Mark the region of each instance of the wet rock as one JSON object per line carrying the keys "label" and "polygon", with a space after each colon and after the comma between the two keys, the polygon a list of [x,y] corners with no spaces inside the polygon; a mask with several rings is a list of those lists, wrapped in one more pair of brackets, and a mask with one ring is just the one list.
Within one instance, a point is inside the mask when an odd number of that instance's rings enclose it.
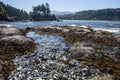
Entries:
{"label": "wet rock", "polygon": [[115,38],[116,38],[119,45],[120,45],[120,34],[119,36],[115,36]]}
{"label": "wet rock", "polygon": [[8,27],[10,28],[6,27],[0,27],[0,76],[1,74],[0,79],[4,78],[2,79],[4,80],[8,80],[8,77],[12,70],[13,71],[16,67],[12,61],[12,60],[15,56],[19,56],[25,54],[31,53],[36,49],[36,45],[33,40],[27,37],[23,36],[23,32],[22,34],[21,30],[14,28]]}
{"label": "wet rock", "polygon": [[8,42],[6,41],[11,42],[13,42],[17,44],[22,44],[26,42],[33,42],[33,40],[29,38],[23,37],[25,36],[17,35],[15,36],[8,36],[0,39],[1,42],[5,41]]}
{"label": "wet rock", "polygon": [[[101,70],[101,71],[109,73],[118,78],[115,79],[120,79],[120,74],[117,73],[119,73],[120,65],[120,53],[120,41],[119,36],[116,36],[111,33],[110,33],[106,31],[98,30],[94,30],[91,28],[87,26],[69,26],[51,26],[49,27],[45,27],[39,28],[35,30],[37,32],[35,33],[46,34],[61,36],[63,37],[63,41],[69,43],[70,43],[73,45],[69,48],[71,49],[67,52],[71,52],[71,56],[78,60],[78,58],[81,62],[81,60],[85,61],[87,65],[92,66]],[[69,63],[69,59],[65,57],[60,57],[60,54],[58,54],[60,58],[62,63],[65,62]],[[54,55],[48,54],[48,56],[46,55],[42,55],[46,60],[50,57],[54,58]],[[50,49],[50,52],[53,53],[54,53],[58,51],[54,49]],[[87,44],[82,44],[85,42]],[[85,79],[84,76],[83,78]],[[57,56],[56,58],[58,58]],[[76,43],[77,42],[79,43]]]}
{"label": "wet rock", "polygon": [[[0,39],[0,51],[4,53],[4,54],[7,53],[16,53],[14,52],[19,53],[26,53],[27,51],[30,52],[28,51],[33,51],[35,47],[35,44],[33,40],[29,38],[23,37],[25,36],[17,35],[15,36],[11,36],[5,37]],[[0,54],[2,54],[1,52]]]}
{"label": "wet rock", "polygon": [[[97,69],[88,66],[84,64],[84,62],[76,60],[71,57],[71,53],[66,49],[69,49],[70,45],[62,42],[62,38],[57,36],[45,35],[39,35],[37,39],[35,39],[37,43],[38,43],[38,47],[36,51],[32,54],[26,55],[19,57],[14,58],[13,60],[17,67],[18,68],[14,70],[9,77],[9,79],[13,80],[14,79],[31,79],[36,80],[41,79],[50,80],[78,80],[82,79],[85,80],[89,80],[96,76],[105,75],[105,73],[103,73]],[[32,35],[31,37],[34,37],[34,39],[36,35],[37,34],[34,34],[35,36]],[[80,44],[76,44],[77,48]],[[39,64],[36,64],[36,62],[39,63]],[[29,36],[31,35],[27,35]],[[83,47],[82,45],[81,47]],[[40,63],[39,62],[40,60]],[[20,70],[17,70],[18,69]]]}
{"label": "wet rock", "polygon": [[112,79],[108,76],[96,76],[91,79],[92,80],[114,80]]}
{"label": "wet rock", "polygon": [[40,60],[38,59],[36,59],[35,62],[36,64],[40,64]]}
{"label": "wet rock", "polygon": [[[75,27],[67,26],[62,26],[64,27],[58,26],[54,26],[52,27],[43,27],[37,30],[38,29],[32,29],[28,28],[28,31],[34,30],[38,33],[44,34],[49,34],[57,36],[63,36],[65,42],[72,42],[72,45],[68,51],[69,47],[69,46],[66,46],[66,44],[62,42],[55,38],[57,40],[56,41],[52,39],[55,37],[46,36],[46,35],[36,39],[39,44],[40,44],[38,49],[34,56],[28,56],[29,60],[24,59],[20,60],[23,61],[25,60],[25,62],[21,63],[25,71],[23,71],[23,72],[25,76],[27,71],[33,73],[29,75],[33,75],[28,79],[38,79],[38,77],[41,79],[66,79],[73,80],[77,79],[90,80],[94,79],[107,80],[112,80],[112,77],[108,74],[112,74],[114,77],[114,79],[120,79],[120,70],[120,62],[120,54],[119,45],[120,47],[119,41],[120,43],[119,37],[116,37],[112,34],[106,31],[99,31],[101,30],[96,31],[91,28],[88,26]],[[36,69],[32,72],[31,71],[32,69]],[[17,66],[19,66],[17,62],[16,61]],[[72,59],[75,58],[75,60]],[[83,63],[80,62],[83,61]],[[90,67],[91,65],[92,67],[92,68]],[[40,59],[40,64],[39,62]],[[79,60],[81,61],[76,61]],[[36,60],[36,64],[35,62]],[[99,77],[100,75],[100,79]]]}
{"label": "wet rock", "polygon": [[120,66],[119,68],[120,64],[120,58],[119,49],[112,50],[112,52],[107,49],[105,49],[97,50],[90,47],[83,46],[82,43],[74,43],[72,47],[71,45],[70,52],[71,50],[71,55],[73,58],[81,61],[81,60],[86,62],[87,65],[93,66],[99,69],[104,72],[106,72],[110,74],[114,75],[114,78],[119,80],[119,77],[120,73],[119,75],[120,71],[119,73]]}
{"label": "wet rock", "polygon": [[[110,33],[106,31],[98,30],[94,30],[91,28],[87,26],[69,26],[53,26],[51,27],[45,27],[39,28],[35,30],[37,33],[44,34],[49,34],[57,36],[62,36],[64,42],[70,43],[73,45],[69,48],[71,49],[67,52],[71,52],[71,56],[78,60],[78,58],[81,62],[81,60],[85,61],[87,65],[96,67],[97,68],[104,72],[105,72],[109,73],[113,75],[119,79],[119,75],[120,77],[119,73],[118,75],[120,67],[117,66],[119,66],[120,56],[119,58],[120,48],[120,41],[119,36],[116,36],[111,33]],[[63,60],[60,62],[67,62],[68,64],[69,59],[63,59],[66,57],[62,57],[59,59]],[[49,56],[44,55],[43,57],[47,59],[48,58],[54,55],[49,54]],[[50,52],[53,51],[52,53],[57,51],[55,49],[51,49]],[[77,42],[79,43],[76,43]]]}
{"label": "wet rock", "polygon": [[90,38],[90,41],[95,43],[95,44],[109,46],[116,46],[116,47],[120,46],[118,43],[116,38],[114,37],[116,36],[110,35],[94,35],[93,35],[91,40]]}
{"label": "wet rock", "polygon": [[90,33],[94,30],[90,27],[88,26],[81,26],[75,29],[74,27],[75,30],[73,31],[77,33],[77,34],[81,34]]}
{"label": "wet rock", "polygon": [[70,47],[70,51],[73,58],[81,59],[84,58],[88,57],[90,54],[94,53],[94,49],[91,47],[86,47],[82,45],[84,44],[80,43],[74,43],[73,46]]}
{"label": "wet rock", "polygon": [[0,76],[1,74],[0,79],[3,80],[7,80],[8,78],[7,77],[9,76],[10,72],[14,70],[15,68],[15,66],[12,61],[6,61],[0,60]]}
{"label": "wet rock", "polygon": [[5,27],[0,27],[0,38],[8,36],[18,35],[22,35],[22,32],[18,29],[10,27],[9,28]]}
{"label": "wet rock", "polygon": [[93,33],[96,35],[112,35],[112,33],[106,31],[100,30],[98,30]]}

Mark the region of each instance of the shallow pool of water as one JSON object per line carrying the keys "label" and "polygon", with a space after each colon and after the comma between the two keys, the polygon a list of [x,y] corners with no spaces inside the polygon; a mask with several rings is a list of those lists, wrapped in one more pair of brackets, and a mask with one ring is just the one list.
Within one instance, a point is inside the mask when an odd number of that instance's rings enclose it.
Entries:
{"label": "shallow pool of water", "polygon": [[16,56],[13,60],[14,64],[16,65],[16,69],[13,71],[12,72],[9,77],[9,80],[93,80],[94,77],[99,75],[99,76],[103,75],[101,76],[105,75],[105,74],[101,72],[97,69],[95,69],[86,65],[81,61],[77,61],[77,60],[72,58],[70,53],[69,50],[70,45],[63,42],[62,43],[63,38],[58,36],[44,35],[35,34],[35,32],[30,32],[25,36],[33,38],[38,45],[36,51],[34,53],[21,56]]}

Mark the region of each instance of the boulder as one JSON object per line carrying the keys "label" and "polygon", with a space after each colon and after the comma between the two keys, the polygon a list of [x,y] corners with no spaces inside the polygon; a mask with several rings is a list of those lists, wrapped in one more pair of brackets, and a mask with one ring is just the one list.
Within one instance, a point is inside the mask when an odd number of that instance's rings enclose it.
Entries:
{"label": "boulder", "polygon": [[112,35],[112,33],[106,31],[100,30],[96,30],[94,33],[94,35]]}
{"label": "boulder", "polygon": [[80,43],[74,43],[76,44],[72,44],[74,45],[70,47],[70,51],[73,58],[78,59],[86,58],[87,57],[94,52],[94,49],[91,47],[86,47],[82,45],[84,44]]}
{"label": "boulder", "polygon": [[6,61],[0,60],[0,80],[9,80],[7,78],[11,72],[12,71],[15,69],[15,66],[12,61]]}
{"label": "boulder", "polygon": [[118,44],[120,44],[120,35],[116,35],[115,37],[117,40]]}
{"label": "boulder", "polygon": [[24,36],[20,35],[16,35],[14,36],[10,36],[4,37],[0,39],[0,52],[1,52],[0,54],[4,53],[2,54],[10,54],[23,53],[21,54],[26,53],[29,51],[33,51],[34,47],[35,49],[35,44],[33,40]]}
{"label": "boulder", "polygon": [[3,41],[8,42],[6,41],[11,42],[18,44],[22,44],[26,42],[33,42],[33,40],[24,36],[20,35],[17,35],[13,36],[8,36],[0,39],[0,41],[1,41],[5,42]]}
{"label": "boulder", "polygon": [[80,28],[76,30],[75,29],[75,33],[79,34],[83,34],[90,33],[92,31],[89,29],[84,28]]}
{"label": "boulder", "polygon": [[[104,72],[106,72],[112,75],[113,75],[114,79],[116,80],[120,80],[120,53],[119,49],[116,48],[114,51],[112,51],[101,49],[97,49],[93,48],[95,49],[91,48],[94,46],[90,47],[87,47],[81,43],[75,43],[70,47],[71,55],[74,59],[85,61],[85,64],[89,65],[87,66],[92,66]],[[112,80],[108,77],[94,77],[93,80]]]}
{"label": "boulder", "polygon": [[29,53],[31,53],[36,49],[36,45],[32,39],[27,37],[23,36],[23,34],[22,30],[10,27],[0,26],[0,80],[8,80],[8,77],[12,70],[13,71],[15,68],[15,66],[13,62],[12,61],[13,58],[17,55],[17,56],[22,55]]}
{"label": "boulder", "polygon": [[9,28],[7,27],[0,27],[0,38],[8,36],[18,35],[22,35],[22,32],[18,29],[10,27]]}

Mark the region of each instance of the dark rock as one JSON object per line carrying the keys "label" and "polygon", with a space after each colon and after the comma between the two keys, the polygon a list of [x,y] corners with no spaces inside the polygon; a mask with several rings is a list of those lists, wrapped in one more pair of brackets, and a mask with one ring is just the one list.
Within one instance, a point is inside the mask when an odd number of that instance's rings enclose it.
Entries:
{"label": "dark rock", "polygon": [[12,61],[6,61],[0,60],[0,80],[9,80],[7,78],[11,72],[12,71],[15,69],[15,66]]}
{"label": "dark rock", "polygon": [[36,64],[40,64],[40,60],[38,59],[36,59],[35,62]]}

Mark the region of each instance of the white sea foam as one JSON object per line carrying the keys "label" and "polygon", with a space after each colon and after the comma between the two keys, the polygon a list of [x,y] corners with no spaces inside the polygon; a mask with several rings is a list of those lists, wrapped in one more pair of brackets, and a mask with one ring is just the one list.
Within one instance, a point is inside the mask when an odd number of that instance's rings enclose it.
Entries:
{"label": "white sea foam", "polygon": [[95,30],[101,30],[110,32],[120,34],[120,28],[92,28]]}
{"label": "white sea foam", "polygon": [[75,24],[71,24],[73,25],[69,25],[74,27],[78,25]]}
{"label": "white sea foam", "polygon": [[6,24],[0,24],[0,26],[12,27],[12,25]]}

